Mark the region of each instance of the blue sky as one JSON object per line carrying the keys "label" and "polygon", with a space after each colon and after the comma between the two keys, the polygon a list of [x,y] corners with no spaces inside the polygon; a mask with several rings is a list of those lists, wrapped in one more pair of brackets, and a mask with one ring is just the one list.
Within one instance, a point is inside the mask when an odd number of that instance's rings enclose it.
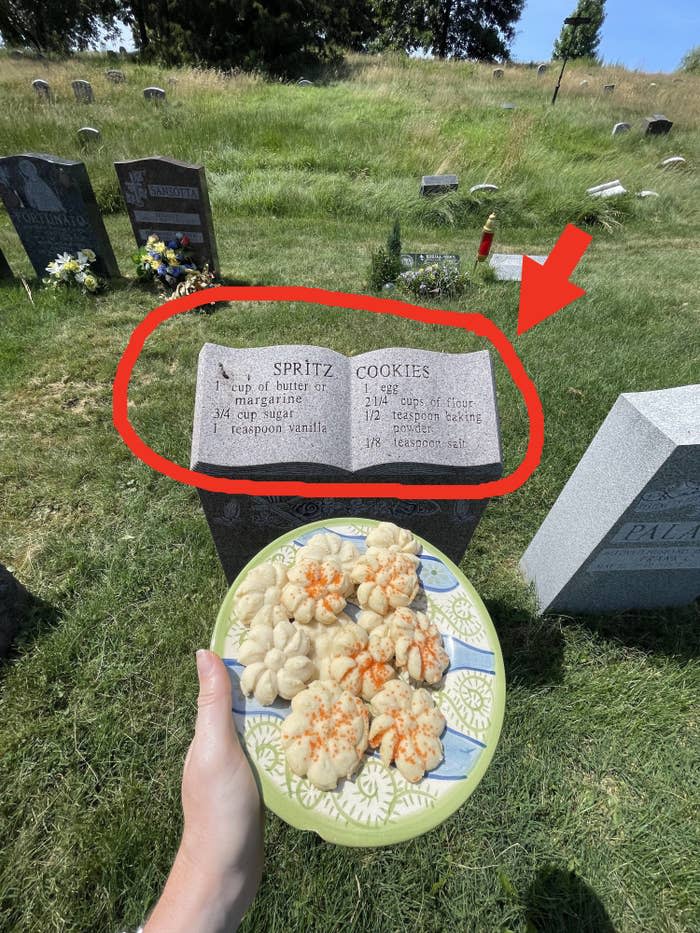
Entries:
{"label": "blue sky", "polygon": [[[606,63],[622,63],[629,68],[647,71],[671,71],[677,68],[684,53],[695,45],[700,45],[700,0],[606,0],[606,15],[602,28],[600,54]],[[548,61],[564,18],[574,12],[578,0],[526,0],[525,10],[517,27],[517,36],[511,51],[514,59],[522,61]]]}

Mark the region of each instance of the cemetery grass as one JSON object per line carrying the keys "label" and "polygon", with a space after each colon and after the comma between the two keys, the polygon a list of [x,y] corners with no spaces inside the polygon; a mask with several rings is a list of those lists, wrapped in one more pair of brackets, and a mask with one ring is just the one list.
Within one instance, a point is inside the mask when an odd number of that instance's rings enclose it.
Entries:
{"label": "cemetery grass", "polygon": [[[663,156],[682,153],[693,167],[698,163],[698,78],[651,76],[614,69],[588,72],[590,82],[618,84],[610,101],[578,89],[582,72],[572,67],[555,111],[548,109],[542,78],[509,70],[497,87],[480,66],[351,59],[344,72],[315,76],[326,83],[306,89],[202,71],[180,71],[167,109],[144,108],[139,89],[166,81],[164,73],[127,64],[128,85],[107,87],[103,60],[88,58],[47,69],[60,98],[50,110],[29,97],[36,63],[0,61],[2,152],[41,151],[80,158],[72,131],[87,123],[101,127],[104,143],[84,155],[122,271],[130,275],[131,233],[118,196],[112,160],[159,153],[206,164],[223,273],[229,280],[365,291],[369,251],[383,240],[397,211],[402,219],[404,247],[459,252],[469,262],[485,216],[494,204],[500,220],[496,247],[546,253],[567,221],[589,224],[595,240],[574,276],[588,296],[515,342],[544,402],[547,438],[541,466],[524,488],[489,505],[462,566],[490,608],[504,651],[509,689],[503,733],[494,761],[478,789],[457,814],[425,837],[384,850],[338,849],[267,816],[265,880],[243,930],[365,930],[684,931],[694,927],[700,908],[697,811],[699,618],[694,608],[599,618],[538,618],[516,568],[520,556],[619,393],[698,381],[698,173],[661,173],[655,166]],[[52,297],[37,286],[5,214],[0,215],[0,247],[29,284],[0,287],[0,555],[35,597],[12,658],[0,665],[0,928],[15,931],[109,931],[139,924],[158,894],[180,836],[179,781],[197,699],[193,649],[208,643],[225,585],[195,492],[154,473],[132,457],[111,425],[111,381],[130,332],[159,299],[127,278],[97,299]],[[150,338],[132,379],[129,416],[151,446],[182,464],[188,461],[197,351],[205,340],[239,346],[297,342],[329,346],[348,355],[395,344],[456,351],[483,347],[477,338],[424,325],[308,306],[248,303],[178,316]],[[441,306],[486,313],[515,340],[517,286],[478,281],[464,299]],[[527,418],[507,373],[496,365],[507,471],[514,469],[526,448]],[[613,122],[663,111],[678,124],[667,139],[608,138]],[[619,176],[631,191],[652,187],[662,195],[653,201],[588,202],[583,189]],[[433,202],[416,197],[419,175],[443,170],[460,174],[460,192]],[[87,108],[70,103],[69,80],[89,77],[98,102]],[[480,202],[468,196],[469,184],[494,180],[502,191]],[[513,114],[497,109],[504,99],[519,105]]]}

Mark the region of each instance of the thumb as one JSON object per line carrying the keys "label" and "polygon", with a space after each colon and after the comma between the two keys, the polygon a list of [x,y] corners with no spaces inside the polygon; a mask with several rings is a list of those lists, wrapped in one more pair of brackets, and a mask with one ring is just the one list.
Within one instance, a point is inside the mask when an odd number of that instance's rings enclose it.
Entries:
{"label": "thumb", "polygon": [[226,666],[218,655],[205,649],[199,649],[196,653],[196,660],[199,683],[198,710],[195,731],[195,737],[203,738],[207,737],[215,742],[231,741],[236,731],[233,726],[231,684]]}

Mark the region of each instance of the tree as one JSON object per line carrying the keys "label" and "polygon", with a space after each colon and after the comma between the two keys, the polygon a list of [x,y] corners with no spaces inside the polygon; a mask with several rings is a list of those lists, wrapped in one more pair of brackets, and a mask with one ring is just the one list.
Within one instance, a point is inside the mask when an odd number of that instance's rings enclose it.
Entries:
{"label": "tree", "polygon": [[568,58],[596,58],[601,37],[600,32],[605,15],[604,6],[605,0],[579,0],[578,4],[573,16],[582,16],[591,18],[591,23],[582,25],[575,28],[568,25],[563,26],[559,37],[555,42],[552,57],[556,59],[562,59],[566,53]]}
{"label": "tree", "polygon": [[377,0],[376,6],[380,35],[380,44],[386,47],[399,48],[409,52],[419,50],[430,51],[439,58],[475,58],[492,61],[510,58],[509,46],[514,36],[514,27],[521,15],[525,0]]}
{"label": "tree", "polygon": [[265,68],[276,73],[295,75],[305,66],[337,56],[340,48],[359,48],[374,31],[374,23],[370,0],[236,0],[212,0],[198,5],[194,16],[192,5],[178,0],[133,0],[124,4],[129,9],[125,17],[133,29],[135,41],[141,50],[148,49],[150,55],[168,65],[185,62],[218,65],[222,67]]}
{"label": "tree", "polygon": [[696,74],[700,74],[700,46],[695,46],[684,55],[680,65],[680,70],[687,73]]}
{"label": "tree", "polygon": [[0,35],[7,46],[29,47],[41,52],[56,52],[65,54],[76,49],[84,49],[95,43],[106,30],[108,34],[113,31],[120,4],[119,0],[63,0],[59,3],[42,0],[0,0]]}

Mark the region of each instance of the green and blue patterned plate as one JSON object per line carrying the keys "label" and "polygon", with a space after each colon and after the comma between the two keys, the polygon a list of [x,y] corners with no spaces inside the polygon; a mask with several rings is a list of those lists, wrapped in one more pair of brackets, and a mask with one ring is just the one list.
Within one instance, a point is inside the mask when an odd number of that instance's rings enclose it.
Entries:
{"label": "green and blue patterned plate", "polygon": [[[440,687],[434,691],[435,700],[448,722],[442,738],[445,753],[443,762],[416,784],[408,783],[394,767],[386,768],[375,754],[369,754],[352,780],[343,780],[335,791],[322,791],[289,771],[279,737],[282,721],[289,712],[289,703],[278,699],[272,707],[263,707],[241,693],[238,677],[243,668],[236,659],[238,647],[247,632],[232,610],[235,591],[249,570],[268,559],[292,565],[296,550],[323,529],[350,540],[363,552],[366,533],[379,522],[367,519],[339,518],[304,525],[276,539],[247,564],[229,589],[218,615],[211,648],[224,659],[232,680],[233,712],[237,730],[259,782],[265,805],[292,826],[304,830],[313,830],[332,844],[369,847],[398,843],[429,831],[450,816],[476,788],[493,756],[501,730],[505,701],[505,676],[498,638],[485,606],[468,580],[447,557],[421,537],[420,572],[422,591],[414,605],[425,609],[442,634],[451,663]],[[345,611],[354,616],[358,610],[350,603]]]}

